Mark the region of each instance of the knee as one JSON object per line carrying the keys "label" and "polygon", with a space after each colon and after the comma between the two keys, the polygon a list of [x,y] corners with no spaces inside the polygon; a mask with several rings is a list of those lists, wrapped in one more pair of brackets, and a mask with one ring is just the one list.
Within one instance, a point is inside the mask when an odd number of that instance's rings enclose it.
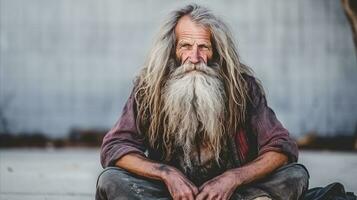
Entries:
{"label": "knee", "polygon": [[96,200],[120,199],[130,199],[125,196],[126,192],[125,194],[126,189],[125,188],[128,183],[129,178],[128,173],[126,171],[116,167],[110,167],[108,168],[107,168],[98,176],[96,190]]}
{"label": "knee", "polygon": [[99,176],[97,180],[97,189],[105,190],[109,188],[114,189],[112,188],[118,189],[118,187],[123,186],[125,181],[128,180],[128,176],[126,171],[116,167],[108,167],[110,168],[106,168]]}
{"label": "knee", "polygon": [[304,165],[297,163],[292,163],[288,165],[287,164],[287,169],[288,169],[292,176],[300,179],[309,179],[309,177],[310,177],[307,169]]}
{"label": "knee", "polygon": [[307,187],[308,189],[309,177],[310,177],[308,171],[304,165],[296,163],[292,163],[283,167],[281,170],[284,175],[288,180],[289,178],[289,183],[291,180],[293,184],[294,183],[299,184],[299,186],[306,189]]}

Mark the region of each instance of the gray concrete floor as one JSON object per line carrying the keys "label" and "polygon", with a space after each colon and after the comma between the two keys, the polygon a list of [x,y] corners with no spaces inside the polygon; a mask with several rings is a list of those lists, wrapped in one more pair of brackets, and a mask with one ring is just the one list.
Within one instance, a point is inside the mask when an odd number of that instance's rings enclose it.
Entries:
{"label": "gray concrete floor", "polygon": [[[97,175],[101,172],[101,167],[99,163],[99,149],[68,149],[56,150],[50,149],[46,150],[40,149],[18,149],[6,150],[2,149],[0,152],[0,200],[7,200],[75,200],[94,199],[95,187]],[[300,162],[304,164],[310,170],[310,187],[323,186],[333,182],[340,182],[344,184],[347,191],[357,192],[357,153],[327,152],[329,151],[301,151],[300,156]]]}

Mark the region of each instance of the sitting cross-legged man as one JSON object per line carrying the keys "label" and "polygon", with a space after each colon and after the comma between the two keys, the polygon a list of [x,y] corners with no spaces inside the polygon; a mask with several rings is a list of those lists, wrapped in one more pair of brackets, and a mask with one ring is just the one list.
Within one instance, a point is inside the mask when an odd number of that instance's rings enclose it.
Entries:
{"label": "sitting cross-legged man", "polygon": [[195,200],[231,199],[238,200],[267,199],[282,200],[301,199],[308,188],[309,175],[304,166],[297,164],[298,154],[297,144],[289,137],[288,132],[277,119],[272,109],[268,106],[262,86],[254,76],[251,69],[240,62],[233,37],[226,24],[207,9],[197,5],[189,5],[173,12],[163,25],[145,64],[135,81],[133,89],[126,103],[120,118],[113,128],[104,136],[101,152],[101,160],[104,170],[98,177],[96,196],[96,200],[137,199],[151,200],[156,199],[180,199]]}

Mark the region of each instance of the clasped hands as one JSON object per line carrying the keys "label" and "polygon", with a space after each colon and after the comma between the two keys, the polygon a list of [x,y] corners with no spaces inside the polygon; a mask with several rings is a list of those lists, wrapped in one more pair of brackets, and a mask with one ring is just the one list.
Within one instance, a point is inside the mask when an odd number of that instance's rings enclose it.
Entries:
{"label": "clasped hands", "polygon": [[229,199],[237,187],[241,184],[237,178],[234,172],[229,170],[218,176],[206,182],[198,188],[190,181],[179,171],[172,167],[168,167],[163,175],[163,179],[171,195],[174,200],[229,200]]}

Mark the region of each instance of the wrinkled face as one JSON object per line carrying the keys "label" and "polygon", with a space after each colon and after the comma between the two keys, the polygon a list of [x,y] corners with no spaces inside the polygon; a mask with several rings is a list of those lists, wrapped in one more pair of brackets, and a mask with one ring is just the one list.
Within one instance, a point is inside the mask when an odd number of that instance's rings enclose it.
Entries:
{"label": "wrinkled face", "polygon": [[182,64],[189,62],[196,64],[202,62],[207,63],[212,57],[213,53],[211,41],[211,36],[210,31],[206,28],[202,26],[197,24],[191,20],[189,16],[183,16],[178,22],[175,28],[176,40],[176,57],[178,61]]}

